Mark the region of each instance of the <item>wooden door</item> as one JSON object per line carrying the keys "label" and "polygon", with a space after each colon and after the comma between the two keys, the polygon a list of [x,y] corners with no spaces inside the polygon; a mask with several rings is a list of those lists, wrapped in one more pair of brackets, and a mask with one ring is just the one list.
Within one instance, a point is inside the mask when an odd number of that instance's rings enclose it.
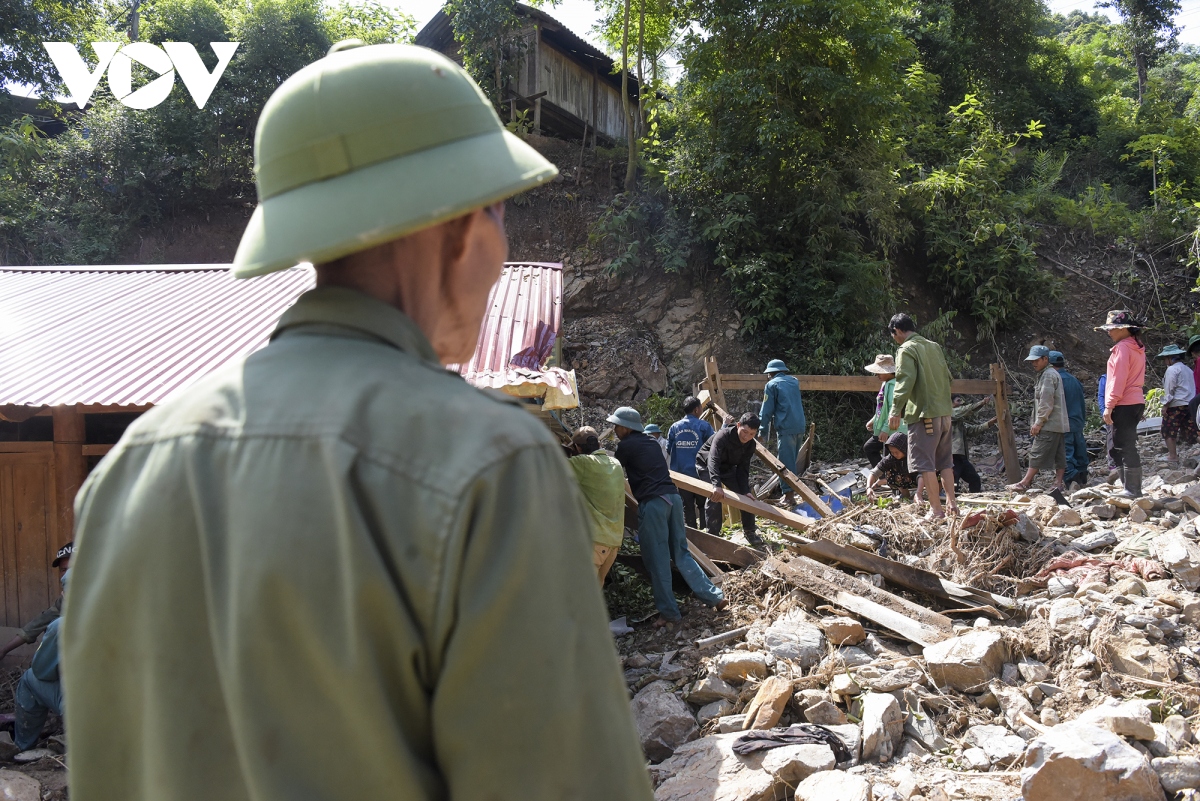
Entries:
{"label": "wooden door", "polygon": [[48,606],[61,592],[57,572],[50,564],[59,545],[56,535],[56,520],[53,451],[48,448],[39,451],[18,453],[0,452],[0,579],[2,586],[0,625],[19,628]]}

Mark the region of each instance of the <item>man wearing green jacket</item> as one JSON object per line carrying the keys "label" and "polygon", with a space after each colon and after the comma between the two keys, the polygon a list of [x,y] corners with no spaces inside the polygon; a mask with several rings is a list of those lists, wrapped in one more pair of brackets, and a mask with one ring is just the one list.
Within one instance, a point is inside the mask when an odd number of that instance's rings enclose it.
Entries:
{"label": "man wearing green jacket", "polygon": [[[952,445],[952,421],[951,376],[941,347],[918,334],[910,315],[901,313],[893,316],[888,325],[888,332],[899,346],[896,358],[896,385],[893,396],[893,408],[888,427],[896,429],[901,420],[908,425],[909,470],[920,473],[931,507],[928,519],[943,519],[948,511],[951,516],[957,516],[958,510],[955,502]],[[937,480],[939,473],[946,496],[947,510],[943,510],[939,496]]]}
{"label": "man wearing green jacket", "polygon": [[583,495],[589,515],[593,544],[593,564],[597,571],[601,587],[615,561],[624,535],[625,477],[621,465],[612,457],[600,449],[598,434],[594,428],[584,425],[572,435],[572,455],[568,460]]}
{"label": "man wearing green jacket", "polygon": [[504,127],[487,99],[460,66],[428,48],[343,43],[284,82],[265,105],[255,135],[255,172],[259,201],[234,259],[233,276],[245,279],[311,261],[317,285],[283,314],[268,346],[211,374],[137,420],[92,474],[77,498],[76,550],[62,636],[72,801],[432,799],[475,800],[651,799],[652,793],[595,572],[586,509],[558,441],[516,401],[476,390],[444,367],[471,359],[490,294],[508,253],[502,200],[552,179],[556,168]]}

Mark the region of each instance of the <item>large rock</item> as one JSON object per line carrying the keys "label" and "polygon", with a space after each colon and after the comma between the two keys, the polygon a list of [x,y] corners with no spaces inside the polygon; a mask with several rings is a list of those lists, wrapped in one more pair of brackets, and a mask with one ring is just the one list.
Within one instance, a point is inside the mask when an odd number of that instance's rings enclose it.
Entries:
{"label": "large rock", "polygon": [[1155,739],[1155,733],[1152,723],[1152,713],[1146,702],[1138,700],[1119,702],[1114,699],[1110,699],[1101,705],[1086,711],[1076,718],[1076,722],[1106,729],[1116,734],[1151,741]]}
{"label": "large rock", "polygon": [[781,747],[769,750],[762,759],[762,769],[790,786],[794,786],[816,772],[833,770],[836,766],[836,760],[832,750],[827,744],[801,744]]}
{"label": "large rock", "polygon": [[713,669],[720,678],[728,682],[734,681],[741,682],[751,677],[762,678],[769,674],[766,655],[760,652],[742,651],[730,651],[717,656],[713,664]]}
{"label": "large rock", "polygon": [[1005,727],[997,725],[979,725],[969,728],[966,734],[966,740],[981,749],[988,757],[991,764],[1007,766],[1019,759],[1025,751],[1026,743],[1022,738],[1008,731]]}
{"label": "large rock", "polygon": [[746,709],[746,720],[744,725],[745,729],[770,729],[777,724],[792,693],[792,682],[780,676],[772,676],[761,684],[754,698]]}
{"label": "large rock", "polygon": [[851,755],[850,764],[857,764],[860,760],[862,744],[862,729],[858,724],[849,723],[840,725],[830,725],[826,727],[838,735],[846,746]]}
{"label": "large rock", "polygon": [[1155,681],[1169,681],[1178,674],[1178,669],[1165,651],[1159,647],[1150,643],[1141,632],[1125,632],[1110,641],[1108,655],[1110,661],[1114,669],[1127,675]]}
{"label": "large rock", "polygon": [[872,789],[869,781],[861,776],[835,771],[826,771],[811,775],[796,787],[795,796],[796,801],[872,801]]}
{"label": "large rock", "polygon": [[1151,544],[1151,551],[1188,591],[1193,591],[1200,587],[1200,545],[1184,536],[1178,530],[1171,530],[1157,537]]}
{"label": "large rock", "polygon": [[839,707],[828,701],[821,701],[804,710],[803,715],[806,721],[820,725],[839,725],[848,723],[847,715]]}
{"label": "large rock", "polygon": [[39,781],[20,772],[0,769],[0,799],[7,801],[41,801],[41,785]]}
{"label": "large rock", "polygon": [[1185,789],[1195,789],[1200,788],[1200,758],[1190,755],[1177,755],[1164,758],[1153,759],[1151,765],[1158,775],[1163,788],[1169,793],[1173,794]]}
{"label": "large rock", "polygon": [[899,745],[903,734],[905,717],[895,697],[889,694],[868,693],[863,697],[862,726],[862,761],[874,760],[885,762],[891,759]]}
{"label": "large rock", "polygon": [[1163,801],[1164,797],[1157,775],[1143,755],[1118,736],[1103,728],[1066,722],[1033,739],[1027,750],[1021,774],[1023,801]]}
{"label": "large rock", "polygon": [[735,706],[731,701],[725,699],[721,699],[704,705],[698,712],[696,717],[701,725],[713,720],[733,714]]}
{"label": "large rock", "polygon": [[763,762],[768,752],[757,752],[744,756],[734,754],[732,744],[743,735],[739,732],[709,736],[683,745],[666,761],[650,768],[651,777],[656,787],[655,801],[764,801],[785,797],[786,782],[762,769]]}
{"label": "large rock", "polygon": [[817,664],[826,655],[825,638],[820,629],[805,619],[800,614],[794,613],[779,619],[766,629],[764,636],[764,644],[768,651],[778,659],[785,659],[794,662],[807,669]]}
{"label": "large rock", "polygon": [[840,646],[845,645],[852,646],[861,643],[867,636],[861,623],[854,619],[846,617],[835,617],[820,620],[820,628],[826,637],[832,644]]}
{"label": "large rock", "polygon": [[698,736],[697,722],[688,705],[674,695],[666,682],[655,681],[639,691],[632,701],[631,705],[642,748],[651,761],[658,762],[670,757],[678,747]]}
{"label": "large rock", "polygon": [[734,701],[739,697],[739,691],[727,682],[714,673],[710,673],[694,684],[687,694],[688,699],[691,703],[703,705],[722,700]]}
{"label": "large rock", "polygon": [[1081,602],[1074,598],[1061,598],[1056,600],[1051,604],[1049,612],[1049,622],[1051,629],[1059,633],[1068,633],[1073,626],[1080,624],[1086,615],[1086,611]]}
{"label": "large rock", "polygon": [[940,686],[948,686],[961,691],[976,690],[1001,675],[1003,665],[1010,660],[1009,649],[1000,632],[984,628],[972,630],[960,636],[936,643],[926,648],[924,654],[930,676]]}

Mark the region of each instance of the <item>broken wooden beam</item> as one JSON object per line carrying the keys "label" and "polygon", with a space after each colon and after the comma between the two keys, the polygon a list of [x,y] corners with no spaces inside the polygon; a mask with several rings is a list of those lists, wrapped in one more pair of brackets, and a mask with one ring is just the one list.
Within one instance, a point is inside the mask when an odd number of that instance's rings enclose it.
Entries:
{"label": "broken wooden beam", "polygon": [[688,541],[688,549],[693,558],[710,577],[714,585],[720,585],[724,578],[725,573],[694,544]]}
{"label": "broken wooden beam", "polygon": [[[780,535],[790,543],[790,547],[805,556],[824,562],[837,562],[858,570],[881,575],[892,584],[917,592],[953,601],[957,603],[968,602],[983,606],[992,606],[1005,609],[1014,609],[1016,605],[1014,601],[1003,596],[956,583],[945,579],[935,573],[889,559],[861,549],[839,545],[829,540],[821,539],[813,540],[784,532]],[[1006,615],[996,613],[1001,619]]]}
{"label": "broken wooden beam", "polygon": [[765,558],[765,554],[757,550],[708,533],[688,526],[686,532],[688,540],[707,555],[711,559],[740,567],[748,567],[759,562]]}
{"label": "broken wooden beam", "polygon": [[764,570],[781,576],[794,586],[824,599],[858,616],[871,621],[923,647],[953,637],[952,621],[947,617],[806,557],[798,556],[786,562],[776,558],[768,560]]}
{"label": "broken wooden beam", "polygon": [[[750,496],[737,493],[725,488],[722,503],[798,530],[805,530],[810,524],[809,519],[754,499]],[[715,489],[710,483],[672,471],[669,475],[677,487],[710,499]]]}

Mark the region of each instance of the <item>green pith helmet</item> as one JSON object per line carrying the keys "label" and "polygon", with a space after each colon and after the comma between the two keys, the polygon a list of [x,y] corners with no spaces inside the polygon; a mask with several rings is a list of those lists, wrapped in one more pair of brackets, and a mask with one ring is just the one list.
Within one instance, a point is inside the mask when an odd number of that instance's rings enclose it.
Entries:
{"label": "green pith helmet", "polygon": [[489,101],[461,68],[437,52],[417,46],[392,44],[365,46],[338,43],[326,57],[296,72],[268,99],[257,124],[254,152],[259,203],[242,237],[232,268],[236,278],[253,277],[306,262],[326,262],[406,235],[500,201],[555,177],[558,169],[520,139],[505,130]]}

